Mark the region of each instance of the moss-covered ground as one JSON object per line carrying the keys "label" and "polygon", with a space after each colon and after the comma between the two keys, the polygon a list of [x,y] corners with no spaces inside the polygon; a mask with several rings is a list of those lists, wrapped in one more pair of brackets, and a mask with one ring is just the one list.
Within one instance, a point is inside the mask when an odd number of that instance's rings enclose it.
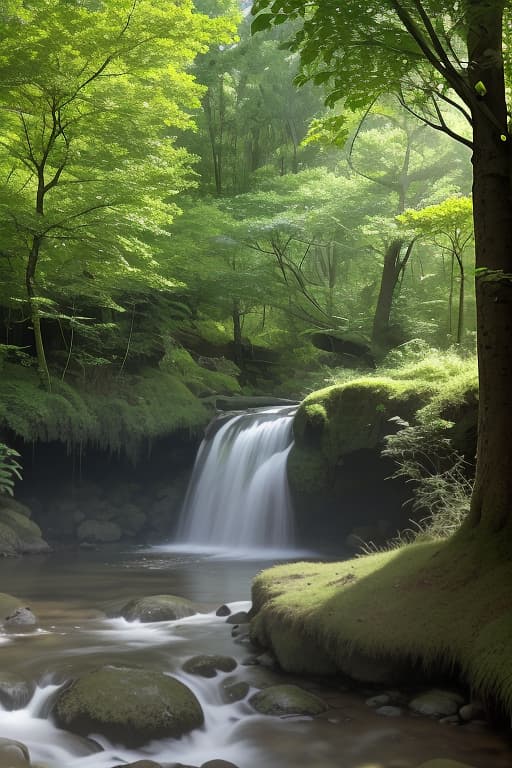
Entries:
{"label": "moss-covered ground", "polygon": [[253,584],[254,609],[257,613],[252,623],[252,636],[266,646],[274,647],[285,668],[304,671],[304,653],[298,662],[301,648],[317,647],[338,670],[343,667],[342,660],[355,651],[374,659],[411,662],[429,671],[456,671],[475,693],[489,701],[496,702],[508,713],[512,712],[512,563],[510,556],[511,536],[507,533],[498,537],[474,529],[464,530],[451,540],[422,542],[342,562],[328,563],[309,562],[277,566],[260,574]]}

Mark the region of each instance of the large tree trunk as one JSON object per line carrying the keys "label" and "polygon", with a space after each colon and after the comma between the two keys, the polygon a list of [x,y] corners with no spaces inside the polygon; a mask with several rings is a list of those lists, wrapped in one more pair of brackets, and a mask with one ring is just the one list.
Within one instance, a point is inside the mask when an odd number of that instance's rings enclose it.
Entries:
{"label": "large tree trunk", "polygon": [[473,104],[474,138],[474,176],[473,195],[475,228],[477,321],[480,397],[476,478],[468,524],[484,526],[493,531],[501,530],[512,518],[512,251],[511,138],[508,134],[503,67],[497,54],[501,51],[501,2],[485,4],[474,0],[468,4],[473,9],[468,35],[471,86],[481,81],[487,90],[482,102]]}

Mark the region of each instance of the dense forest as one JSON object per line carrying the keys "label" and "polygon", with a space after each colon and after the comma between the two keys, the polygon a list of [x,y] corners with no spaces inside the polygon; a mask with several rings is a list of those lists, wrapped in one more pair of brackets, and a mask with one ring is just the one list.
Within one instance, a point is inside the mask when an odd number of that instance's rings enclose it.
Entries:
{"label": "dense forest", "polygon": [[[197,428],[208,420],[214,395],[241,392],[301,397],[316,386],[335,380],[340,366],[370,370],[395,349],[405,358],[431,348],[473,353],[475,333],[470,155],[467,147],[428,127],[383,88],[341,108],[326,85],[297,87],[300,53],[283,50],[283,42],[298,29],[294,19],[251,37],[249,9],[226,5],[182,6],[121,2],[102,5],[48,3],[38,8],[11,2],[2,15],[1,270],[1,415],[5,442],[62,441],[74,452],[87,443],[135,456],[150,439],[182,427]],[[465,132],[460,108],[444,103],[458,131]]]}
{"label": "dense forest", "polygon": [[[40,0],[3,0],[0,8],[0,556],[18,553],[20,538],[44,536],[85,548],[107,541],[151,541],[171,531],[201,436],[217,413],[282,401],[294,403],[292,447],[285,466],[303,540],[361,549],[369,556],[335,565],[284,566],[256,577],[250,638],[272,652],[287,673],[341,672],[354,649],[375,661],[400,660],[435,675],[456,674],[498,719],[511,714],[510,641],[512,434],[512,160],[510,118],[512,15],[506,0],[395,0],[304,3],[297,0]],[[34,521],[20,523],[25,502],[32,506]]]}

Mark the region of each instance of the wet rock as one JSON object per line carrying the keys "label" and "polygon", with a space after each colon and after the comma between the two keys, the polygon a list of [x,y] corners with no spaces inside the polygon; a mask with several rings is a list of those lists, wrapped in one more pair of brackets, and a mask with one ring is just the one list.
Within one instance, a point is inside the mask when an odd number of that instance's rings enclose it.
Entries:
{"label": "wet rock", "polygon": [[247,695],[249,693],[250,687],[248,683],[244,681],[237,681],[230,679],[225,679],[221,685],[221,694],[225,703],[231,703],[243,700]]}
{"label": "wet rock", "polygon": [[278,668],[278,663],[274,655],[270,653],[266,652],[257,656],[256,659],[257,664],[266,668],[270,669],[274,669]]}
{"label": "wet rock", "polygon": [[249,623],[250,619],[248,613],[244,611],[241,611],[234,614],[229,615],[226,621],[230,624],[244,624]]}
{"label": "wet rock", "polygon": [[252,654],[242,659],[241,664],[243,666],[257,666],[257,663],[258,664],[256,655]]}
{"label": "wet rock", "polygon": [[212,678],[216,676],[218,671],[225,672],[231,672],[236,668],[237,664],[236,660],[232,657],[217,655],[197,655],[189,659],[184,663],[183,670],[191,674],[201,676],[207,678]]}
{"label": "wet rock", "polygon": [[225,617],[230,615],[231,613],[231,609],[226,605],[224,604],[218,608],[216,612],[216,616],[221,617]]}
{"label": "wet rock", "polygon": [[459,725],[460,723],[460,719],[458,715],[449,715],[451,716],[444,717],[439,720],[440,725]]}
{"label": "wet rock", "polygon": [[41,530],[37,524],[30,519],[30,511],[10,497],[2,496],[0,500],[0,553],[7,554],[36,554],[50,551],[50,546],[43,540]]}
{"label": "wet rock", "polygon": [[23,743],[6,738],[0,738],[0,766],[7,768],[30,768],[30,755],[28,749]]}
{"label": "wet rock", "polygon": [[381,706],[376,709],[376,713],[379,715],[389,717],[398,717],[402,716],[403,710],[399,707],[393,706],[387,705],[389,706]]}
{"label": "wet rock", "polygon": [[312,716],[320,714],[328,709],[327,705],[318,697],[294,685],[275,685],[260,691],[252,696],[249,700],[250,704],[261,714],[278,716],[295,715],[308,715]]}
{"label": "wet rock", "polygon": [[34,685],[7,672],[0,672],[0,704],[5,709],[10,711],[24,708],[30,700],[34,691]]}
{"label": "wet rock", "polygon": [[184,618],[198,613],[198,608],[190,601],[184,598],[172,595],[153,595],[140,598],[134,598],[121,607],[117,613],[114,611],[109,614],[121,616],[128,621],[133,621],[137,620],[145,623],[149,622],[168,621]]}
{"label": "wet rock", "polygon": [[4,618],[3,623],[4,629],[7,631],[31,631],[36,626],[37,622],[36,617],[29,607],[18,607],[10,614]]}
{"label": "wet rock", "polygon": [[77,538],[81,541],[86,541],[96,543],[106,543],[120,541],[122,534],[121,529],[117,523],[108,520],[86,519],[78,526],[77,533]]}
{"label": "wet rock", "polygon": [[231,636],[234,637],[248,636],[250,626],[249,622],[244,624],[238,624],[232,627]]}
{"label": "wet rock", "polygon": [[473,701],[463,706],[459,709],[459,715],[462,720],[466,722],[483,718],[485,714],[484,708],[481,702],[477,701]]}
{"label": "wet rock", "polygon": [[128,763],[124,763],[113,767],[115,768],[162,768],[161,764],[155,762],[151,760],[141,760],[136,762]]}
{"label": "wet rock", "polygon": [[366,705],[370,707],[380,707],[388,705],[391,701],[391,697],[387,694],[380,694],[367,699],[365,702]]}
{"label": "wet rock", "polygon": [[85,674],[76,680],[58,695],[54,710],[58,726],[82,735],[96,733],[106,736],[110,741],[118,742],[130,747],[139,746],[153,739],[181,736],[202,725],[204,718],[200,704],[192,692],[181,682],[162,673],[149,670],[108,666]]}
{"label": "wet rock", "polygon": [[422,694],[414,698],[409,704],[410,709],[419,714],[435,717],[444,717],[456,714],[461,706],[464,702],[464,698],[456,692],[433,689]]}
{"label": "wet rock", "polygon": [[214,759],[202,764],[201,768],[239,768],[231,762],[220,759]]}

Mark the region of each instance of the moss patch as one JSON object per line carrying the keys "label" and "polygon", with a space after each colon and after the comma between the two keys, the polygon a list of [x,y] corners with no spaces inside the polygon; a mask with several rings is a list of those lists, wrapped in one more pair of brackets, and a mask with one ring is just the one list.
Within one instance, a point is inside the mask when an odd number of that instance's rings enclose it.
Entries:
{"label": "moss patch", "polygon": [[194,694],[181,682],[164,674],[148,670],[110,667],[105,667],[89,673],[78,679],[58,696],[55,709],[56,720],[61,726],[80,734],[100,733],[115,741],[131,746],[137,746],[153,739],[180,736],[203,724],[203,712]]}
{"label": "moss patch", "polygon": [[419,542],[402,548],[339,563],[304,563],[278,566],[259,575],[254,582],[253,599],[257,614],[251,625],[251,636],[264,645],[283,649],[282,632],[288,633],[296,646],[297,638],[316,643],[339,670],[344,670],[346,657],[356,653],[391,662],[398,660],[422,666],[426,671],[460,669],[467,682],[480,696],[498,700],[507,712],[512,712],[512,592],[512,563],[509,555],[512,535],[501,536],[499,540],[479,530],[465,530],[448,542]]}
{"label": "moss patch", "polygon": [[136,458],[144,443],[183,428],[200,429],[209,422],[210,412],[176,374],[158,369],[139,375],[127,375],[103,381],[101,387],[79,381],[73,386],[57,379],[53,381],[51,393],[41,389],[39,379],[34,369],[5,363],[0,381],[0,426],[11,430],[27,442],[38,441],[44,442],[59,441],[69,445],[90,444],[114,453],[123,451],[131,458]]}
{"label": "moss patch", "polygon": [[366,376],[339,383],[311,393],[300,405],[294,420],[295,444],[288,459],[288,473],[292,489],[299,494],[317,492],[326,488],[334,471],[346,455],[361,451],[374,451],[380,449],[384,436],[393,430],[390,419],[398,417],[409,422],[438,421],[449,427],[448,420],[466,406],[469,399],[476,403],[477,377],[475,360],[464,360],[451,355],[428,358],[419,363],[373,375]]}

